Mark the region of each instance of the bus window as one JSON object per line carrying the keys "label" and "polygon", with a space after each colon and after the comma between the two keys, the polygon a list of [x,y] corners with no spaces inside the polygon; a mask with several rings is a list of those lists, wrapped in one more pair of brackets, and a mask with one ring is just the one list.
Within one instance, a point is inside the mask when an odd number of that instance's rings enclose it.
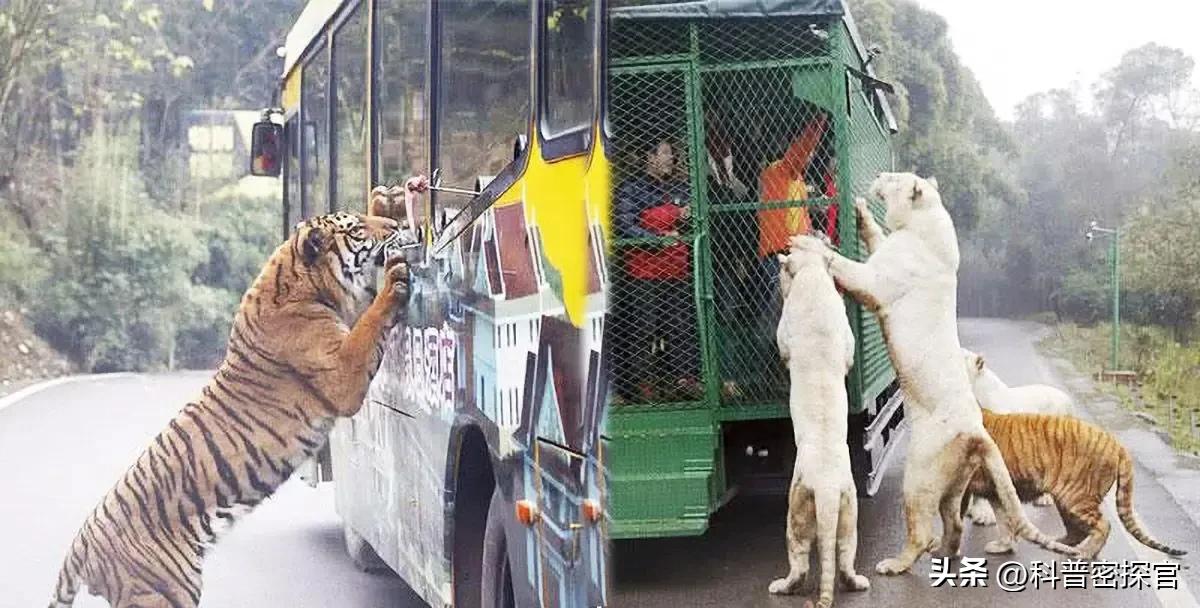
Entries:
{"label": "bus window", "polygon": [[284,218],[284,233],[285,239],[294,227],[302,218],[300,183],[300,137],[297,131],[298,117],[294,115],[285,126],[285,134],[286,156],[284,170],[285,189],[284,194],[285,209]]}
{"label": "bus window", "polygon": [[545,58],[542,78],[546,99],[546,105],[542,125],[543,136],[549,139],[568,131],[589,125],[593,114],[592,84],[594,53],[593,45],[595,12],[591,0],[549,0],[547,4],[544,40]]}
{"label": "bus window", "polygon": [[334,198],[331,205],[334,210],[363,210],[368,189],[366,177],[366,111],[367,21],[364,3],[360,3],[348,19],[336,31],[333,42],[334,88],[334,128],[335,138],[334,157],[335,161],[333,185]]}
{"label": "bus window", "polygon": [[301,113],[305,127],[302,134],[303,142],[303,164],[304,216],[308,216],[326,213],[329,209],[328,190],[329,179],[327,163],[329,159],[328,104],[327,94],[329,66],[326,50],[322,45],[311,56],[304,68],[302,79]]}
{"label": "bus window", "polygon": [[[374,183],[402,183],[408,176],[428,172],[426,139],[427,119],[425,111],[427,14],[425,0],[379,0],[375,14],[378,45],[375,57],[375,130],[376,134]],[[421,223],[423,208],[415,209],[417,225]]]}
{"label": "bus window", "polygon": [[439,5],[441,51],[438,81],[436,168],[440,168],[447,185],[471,187],[479,175],[495,175],[513,160],[514,139],[518,134],[527,135],[530,110],[530,24],[532,4],[529,0],[463,0]]}

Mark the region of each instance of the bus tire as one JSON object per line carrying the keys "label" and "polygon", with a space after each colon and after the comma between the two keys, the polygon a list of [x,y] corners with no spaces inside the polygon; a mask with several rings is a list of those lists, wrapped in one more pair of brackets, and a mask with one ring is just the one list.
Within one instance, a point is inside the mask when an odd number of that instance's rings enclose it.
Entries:
{"label": "bus tire", "polygon": [[504,528],[504,502],[498,488],[493,494],[489,507],[484,539],[483,551],[481,608],[516,608],[513,586],[511,565],[508,558],[506,534]]}
{"label": "bus tire", "polygon": [[374,573],[390,571],[390,567],[382,560],[370,544],[347,523],[343,523],[343,537],[347,553],[354,564],[360,571]]}

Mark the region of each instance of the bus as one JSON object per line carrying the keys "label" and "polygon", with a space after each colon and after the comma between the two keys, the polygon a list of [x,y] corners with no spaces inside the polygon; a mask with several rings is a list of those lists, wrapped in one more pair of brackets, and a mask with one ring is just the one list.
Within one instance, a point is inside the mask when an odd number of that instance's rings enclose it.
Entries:
{"label": "bus", "polygon": [[330,436],[328,456],[337,512],[343,520],[347,549],[363,568],[382,561],[432,606],[600,606],[606,604],[606,481],[601,429],[608,388],[604,333],[607,269],[609,178],[602,83],[605,28],[602,0],[310,0],[287,35],[277,106],[255,129],[252,172],[283,175],[282,223],[285,234],[306,217],[341,210],[366,211],[368,193],[377,185],[397,185],[413,174],[437,175],[444,188],[430,193],[415,216],[420,245],[410,254],[411,286],[407,318],[387,336],[384,358],[360,413],[337,423]]}

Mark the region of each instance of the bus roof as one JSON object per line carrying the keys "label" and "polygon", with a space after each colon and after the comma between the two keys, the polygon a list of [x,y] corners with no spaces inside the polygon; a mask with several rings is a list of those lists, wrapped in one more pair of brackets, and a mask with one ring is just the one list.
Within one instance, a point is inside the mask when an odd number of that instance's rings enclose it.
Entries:
{"label": "bus roof", "polygon": [[305,7],[286,37],[285,46],[286,51],[283,77],[287,75],[298,61],[313,40],[347,0],[310,0]]}
{"label": "bus roof", "polygon": [[612,18],[643,19],[683,18],[690,19],[715,18],[742,18],[800,16],[840,16],[846,13],[842,0],[695,0],[682,2],[661,2],[616,8],[611,11]]}

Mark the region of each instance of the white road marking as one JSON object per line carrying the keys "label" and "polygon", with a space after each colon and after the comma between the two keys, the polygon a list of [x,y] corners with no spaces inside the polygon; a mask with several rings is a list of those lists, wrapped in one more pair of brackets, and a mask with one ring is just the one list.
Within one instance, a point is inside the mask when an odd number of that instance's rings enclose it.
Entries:
{"label": "white road marking", "polygon": [[0,399],[0,411],[33,395],[48,389],[65,384],[88,380],[113,379],[131,377],[136,374],[128,372],[120,372],[104,374],[87,374],[62,377],[38,383],[24,388],[12,394]]}

